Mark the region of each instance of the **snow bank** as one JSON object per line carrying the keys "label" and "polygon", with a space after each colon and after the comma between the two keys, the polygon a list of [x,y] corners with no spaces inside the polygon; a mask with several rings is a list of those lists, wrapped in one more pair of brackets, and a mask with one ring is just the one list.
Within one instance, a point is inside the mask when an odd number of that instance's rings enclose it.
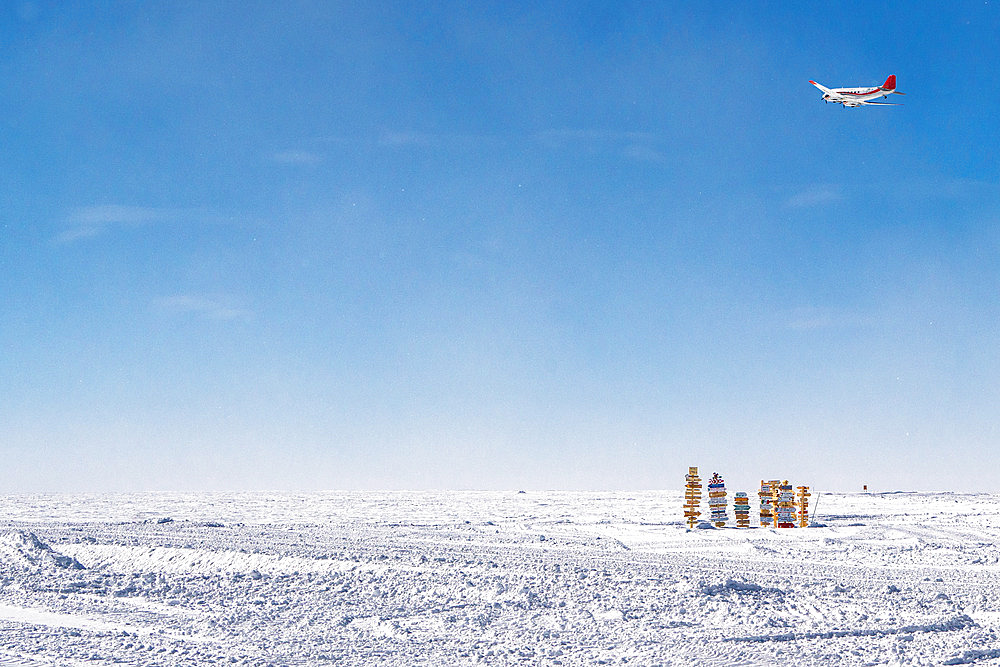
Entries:
{"label": "snow bank", "polygon": [[64,553],[71,554],[88,568],[112,571],[118,573],[138,573],[153,572],[177,574],[231,574],[236,573],[278,575],[306,573],[331,573],[362,569],[368,571],[385,570],[379,566],[331,559],[314,559],[227,550],[216,550],[200,548],[154,547],[137,547],[78,543],[61,546]]}
{"label": "snow bank", "polygon": [[1000,496],[943,494],[823,495],[820,507],[823,528],[688,531],[682,523],[680,492],[553,493],[396,493],[248,494],[6,497],[7,533],[0,533],[0,660],[29,655],[44,664],[91,665],[365,665],[816,664],[849,666],[871,664],[992,664],[1000,653]]}
{"label": "snow bank", "polygon": [[700,591],[703,595],[716,595],[732,593],[739,594],[758,594],[762,593],[779,595],[783,595],[784,591],[772,588],[766,589],[756,584],[728,579],[725,583],[712,585],[704,584],[701,586]]}
{"label": "snow bank", "polygon": [[0,536],[0,566],[35,569],[56,568],[83,569],[84,566],[75,559],[57,552],[31,532],[22,530],[8,531]]}

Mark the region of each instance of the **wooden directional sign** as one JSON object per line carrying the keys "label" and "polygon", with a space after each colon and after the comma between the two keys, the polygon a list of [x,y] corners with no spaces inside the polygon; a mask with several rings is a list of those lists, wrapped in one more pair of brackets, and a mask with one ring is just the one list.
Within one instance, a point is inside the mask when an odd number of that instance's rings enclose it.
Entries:
{"label": "wooden directional sign", "polygon": [[686,477],[684,515],[689,528],[692,530],[702,512],[698,510],[701,500],[702,494],[701,490],[702,486],[697,467],[689,467],[689,472]]}

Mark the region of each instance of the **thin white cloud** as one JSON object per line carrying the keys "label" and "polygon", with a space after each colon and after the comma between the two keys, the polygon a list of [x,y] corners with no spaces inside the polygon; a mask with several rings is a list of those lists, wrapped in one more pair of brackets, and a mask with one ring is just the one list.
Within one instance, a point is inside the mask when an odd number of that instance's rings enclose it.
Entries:
{"label": "thin white cloud", "polygon": [[253,312],[247,309],[233,306],[225,298],[196,295],[174,295],[166,297],[162,297],[154,301],[154,308],[159,312],[166,315],[175,316],[193,315],[213,320],[225,321],[248,320],[253,316]]}
{"label": "thin white cloud", "polygon": [[115,228],[134,227],[166,221],[177,215],[176,211],[168,209],[121,205],[99,205],[80,207],[72,210],[65,218],[66,228],[54,238],[56,243],[69,243],[98,236]]}
{"label": "thin white cloud", "polygon": [[162,220],[170,216],[170,211],[164,209],[145,207],[118,205],[100,205],[94,206],[80,207],[71,212],[67,219],[71,223],[86,225],[121,224],[128,224],[137,225]]}
{"label": "thin white cloud", "polygon": [[790,208],[808,208],[825,205],[840,201],[845,198],[839,186],[831,185],[817,185],[806,189],[792,196],[786,200],[785,205]]}
{"label": "thin white cloud", "polygon": [[98,225],[80,225],[64,231],[57,235],[54,239],[56,243],[65,244],[71,243],[83,239],[94,237],[100,235],[105,231],[105,227]]}
{"label": "thin white cloud", "polygon": [[667,156],[660,151],[648,145],[636,144],[630,144],[624,148],[623,154],[627,157],[636,161],[645,162],[659,163],[667,161]]}
{"label": "thin white cloud", "polygon": [[54,242],[64,244],[95,237],[111,232],[157,224],[187,222],[201,224],[226,224],[245,220],[233,216],[220,214],[198,209],[160,208],[111,204],[105,205],[79,207],[70,211],[63,219],[64,229],[53,238]]}
{"label": "thin white cloud", "polygon": [[792,330],[801,331],[831,328],[834,326],[834,318],[830,312],[817,309],[801,309],[791,317],[787,323],[787,327]]}
{"label": "thin white cloud", "polygon": [[909,179],[889,185],[883,183],[863,185],[845,194],[843,186],[835,184],[816,184],[804,188],[788,197],[784,202],[785,207],[800,209],[824,206],[844,201],[850,197],[875,198],[894,205],[933,201],[978,202],[996,201],[1000,193],[1000,185],[992,182],[966,179],[928,179]]}

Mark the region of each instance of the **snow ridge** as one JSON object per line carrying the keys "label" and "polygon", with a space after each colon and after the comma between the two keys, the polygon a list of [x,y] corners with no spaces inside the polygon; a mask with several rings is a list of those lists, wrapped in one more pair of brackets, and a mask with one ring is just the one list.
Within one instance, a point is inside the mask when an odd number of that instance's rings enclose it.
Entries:
{"label": "snow ridge", "polygon": [[960,656],[949,659],[941,663],[944,665],[956,665],[971,664],[980,660],[1000,658],[1000,649],[977,650],[967,650]]}
{"label": "snow ridge", "polygon": [[47,544],[38,538],[33,532],[22,530],[15,530],[0,536],[0,564],[21,568],[36,569],[51,569],[55,568],[74,569],[85,569],[83,565],[74,558],[62,554],[54,550]]}
{"label": "snow ridge", "polygon": [[937,623],[912,625],[896,628],[870,628],[851,630],[815,632],[805,633],[786,633],[782,634],[724,638],[723,641],[732,642],[749,642],[796,641],[810,639],[829,639],[843,637],[878,637],[894,635],[908,635],[920,632],[928,633],[961,630],[979,627],[977,623],[967,615],[963,614]]}
{"label": "snow ridge", "polygon": [[729,593],[743,594],[764,593],[779,595],[784,595],[785,591],[775,588],[764,588],[757,584],[728,579],[724,584],[709,585],[707,584],[702,585],[700,592],[704,595],[708,595],[712,596]]}
{"label": "snow ridge", "polygon": [[0,667],[51,667],[51,662],[41,662],[26,658],[20,657],[0,656]]}

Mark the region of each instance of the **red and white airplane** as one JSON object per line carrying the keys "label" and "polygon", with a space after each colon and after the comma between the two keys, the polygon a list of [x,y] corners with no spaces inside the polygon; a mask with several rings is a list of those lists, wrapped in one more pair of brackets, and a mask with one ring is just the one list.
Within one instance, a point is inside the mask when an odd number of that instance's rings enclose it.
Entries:
{"label": "red and white airplane", "polygon": [[809,82],[824,93],[822,99],[826,102],[840,103],[846,107],[856,107],[864,105],[898,105],[894,103],[876,102],[868,101],[880,97],[886,98],[890,94],[906,94],[895,90],[896,84],[896,75],[890,75],[882,86],[878,87],[856,88],[841,88],[831,89],[811,80]]}

